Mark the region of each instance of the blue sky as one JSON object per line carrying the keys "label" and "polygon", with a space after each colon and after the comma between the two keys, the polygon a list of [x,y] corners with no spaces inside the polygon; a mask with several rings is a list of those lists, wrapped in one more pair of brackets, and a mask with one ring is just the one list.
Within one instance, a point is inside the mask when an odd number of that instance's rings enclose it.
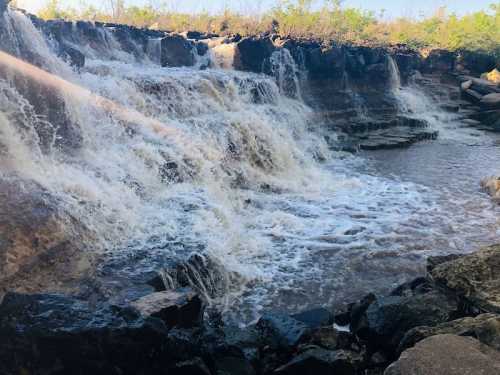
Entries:
{"label": "blue sky", "polygon": [[[462,14],[482,9],[486,9],[488,5],[499,0],[344,0],[345,6],[352,6],[377,11],[384,9],[389,17],[408,16],[416,17],[423,14],[427,15],[433,13],[439,6],[446,6],[450,11]],[[125,0],[126,4],[142,5],[150,3],[157,4],[166,3],[170,9],[180,11],[193,12],[207,10],[213,12],[221,11],[226,6],[238,11],[245,12],[257,12],[267,9],[275,4],[277,0],[204,0]],[[40,8],[48,0],[18,0],[18,4],[28,10],[33,12]],[[105,7],[110,0],[83,0],[84,2],[100,7]],[[60,0],[62,4],[78,7],[82,0],[64,0]]]}

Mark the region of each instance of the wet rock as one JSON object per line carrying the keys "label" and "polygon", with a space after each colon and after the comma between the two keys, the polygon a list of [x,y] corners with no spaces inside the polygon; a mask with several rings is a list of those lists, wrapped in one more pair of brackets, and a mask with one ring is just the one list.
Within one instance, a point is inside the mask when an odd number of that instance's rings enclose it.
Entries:
{"label": "wet rock", "polygon": [[383,350],[390,355],[394,352],[406,332],[415,327],[424,325],[433,326],[462,316],[460,307],[454,299],[435,288],[426,280],[421,278],[401,286],[388,296],[378,298],[369,304],[365,312],[361,314],[358,319],[353,319],[352,324],[353,332],[363,340],[367,341],[369,347],[373,350]]}
{"label": "wet rock", "polygon": [[0,178],[0,298],[7,290],[39,291],[45,288],[60,290],[60,283],[69,289],[76,286],[81,279],[85,277],[87,271],[90,266],[89,260],[85,254],[85,249],[82,245],[88,239],[89,233],[84,227],[67,213],[59,201],[46,190],[35,182],[27,180],[21,180],[16,176]]}
{"label": "wet rock", "polygon": [[468,317],[451,321],[432,327],[423,326],[414,328],[407,332],[399,345],[398,352],[402,352],[408,348],[412,347],[418,342],[428,337],[440,334],[452,334],[462,336],[472,336],[484,344],[488,345],[495,349],[500,350],[500,316],[495,314],[482,314],[475,317]]}
{"label": "wet rock", "polygon": [[500,352],[489,347],[470,337],[463,337],[447,334],[430,337],[420,342],[414,347],[403,352],[399,360],[387,368],[383,375],[474,375],[478,374],[487,375],[494,375],[500,373]]}
{"label": "wet rock", "polygon": [[483,179],[481,182],[481,187],[489,194],[490,194],[493,199],[494,200],[500,203],[500,178],[498,177],[493,176]]}
{"label": "wet rock", "polygon": [[195,356],[193,347],[186,349],[180,336],[170,335],[162,321],[151,318],[143,318],[134,310],[103,305],[92,308],[85,302],[61,295],[48,294],[44,295],[31,295],[7,294],[0,306],[0,355],[0,373],[67,374],[136,374],[161,373],[173,363],[186,359],[188,355]]}
{"label": "wet rock", "polygon": [[262,73],[264,64],[267,63],[271,55],[276,50],[271,39],[266,37],[247,37],[238,42],[237,47],[234,67],[239,70],[250,71],[258,73]]}
{"label": "wet rock", "polygon": [[500,93],[500,88],[497,84],[487,80],[473,77],[469,76],[460,76],[459,79],[462,82],[466,84],[465,89],[470,89],[476,92],[481,95],[486,95],[494,93]]}
{"label": "wet rock", "polygon": [[200,325],[203,318],[204,304],[196,293],[188,288],[169,291],[158,292],[147,295],[132,303],[133,306],[145,317],[149,316],[161,319],[165,323],[167,327],[171,327],[178,326],[186,328]]}
{"label": "wet rock", "polygon": [[61,54],[63,57],[69,64],[78,68],[82,68],[85,64],[85,55],[76,49],[66,45],[62,45],[61,48]]}
{"label": "wet rock", "polygon": [[256,327],[260,334],[263,342],[274,347],[288,349],[290,349],[305,341],[310,336],[311,330],[306,324],[295,319],[287,315],[280,313],[268,313],[263,315],[257,323]]}
{"label": "wet rock", "polygon": [[317,348],[308,350],[295,357],[288,363],[278,368],[274,372],[275,374],[292,375],[306,375],[327,374],[350,375],[355,375],[361,366],[363,361],[361,356],[357,353],[345,350],[331,351]]}
{"label": "wet rock", "polygon": [[195,356],[195,358],[177,363],[173,366],[168,369],[168,374],[175,375],[210,375],[210,371],[206,365],[201,358]]}
{"label": "wet rock", "polygon": [[170,67],[193,66],[195,63],[195,48],[193,42],[187,40],[182,36],[173,34],[161,39],[161,65],[165,67]]}
{"label": "wet rock", "polygon": [[322,348],[330,350],[347,349],[352,350],[359,349],[358,343],[354,335],[347,331],[338,330],[332,326],[324,327],[317,328],[312,331],[308,340],[308,343],[318,346]]}
{"label": "wet rock", "polygon": [[472,306],[480,311],[487,312],[500,313],[500,245],[496,245],[484,248],[472,254],[461,257],[455,260],[440,264],[431,271],[430,275],[436,282],[454,293],[467,304]]}
{"label": "wet rock", "polygon": [[309,310],[296,314],[292,315],[292,318],[304,323],[310,327],[313,328],[330,325],[333,324],[334,318],[332,313],[328,310],[324,308],[317,308]]}
{"label": "wet rock", "polygon": [[483,96],[479,102],[479,105],[484,108],[489,109],[499,109],[500,111],[500,93],[491,93],[484,96]]}

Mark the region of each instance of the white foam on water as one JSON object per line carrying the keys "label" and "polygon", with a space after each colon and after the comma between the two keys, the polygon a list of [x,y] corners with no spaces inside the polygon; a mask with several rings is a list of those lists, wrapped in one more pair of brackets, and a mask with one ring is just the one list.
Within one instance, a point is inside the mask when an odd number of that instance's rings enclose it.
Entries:
{"label": "white foam on water", "polygon": [[[312,131],[313,111],[301,101],[281,94],[279,86],[272,77],[223,69],[162,68],[154,64],[135,64],[135,59],[118,50],[113,58],[99,59],[88,52],[85,68],[77,74],[52,54],[39,34],[35,40],[40,55],[64,78],[173,129],[178,136],[166,136],[132,130],[121,117],[68,95],[64,97],[69,116],[81,129],[84,145],[71,156],[56,149],[44,153],[39,149],[36,129],[41,126],[29,105],[8,81],[0,81],[0,130],[8,158],[1,161],[11,171],[37,181],[57,197],[71,212],[96,233],[100,241],[91,247],[111,259],[135,259],[137,267],[163,259],[185,259],[193,252],[208,256],[223,267],[225,290],[217,296],[207,295],[218,306],[251,320],[263,309],[277,307],[291,310],[320,303],[327,304],[380,287],[380,280],[400,281],[421,271],[423,257],[440,244],[445,251],[454,247],[449,237],[466,238],[461,232],[466,225],[442,210],[436,194],[428,187],[392,176],[381,176],[366,167],[367,161],[360,157],[331,152],[322,137]],[[27,20],[22,15],[11,12],[13,22],[27,35],[32,35],[34,28],[25,28]],[[289,59],[281,55],[274,58],[278,78],[288,72],[278,64]],[[412,107],[412,97],[395,81],[403,102]],[[478,211],[477,223],[491,225],[491,218]]]}

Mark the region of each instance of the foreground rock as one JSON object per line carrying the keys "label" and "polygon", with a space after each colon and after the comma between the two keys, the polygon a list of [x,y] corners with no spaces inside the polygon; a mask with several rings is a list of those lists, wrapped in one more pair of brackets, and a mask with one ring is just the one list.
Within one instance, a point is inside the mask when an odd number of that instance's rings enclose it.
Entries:
{"label": "foreground rock", "polygon": [[192,342],[183,338],[182,332],[169,331],[161,320],[153,318],[142,318],[135,310],[104,305],[94,309],[84,302],[59,295],[31,295],[7,294],[0,308],[0,335],[2,339],[0,343],[0,373],[5,374],[19,373],[42,374],[160,374],[168,372],[167,368],[187,359],[189,353],[192,357],[196,352]]}
{"label": "foreground rock", "polygon": [[462,336],[471,336],[483,343],[497,350],[500,350],[500,315],[492,314],[482,314],[475,317],[468,317],[455,320],[432,327],[424,326],[414,328],[407,332],[400,344],[398,351],[400,352],[415,345],[418,342],[428,337],[441,334],[452,334]]}
{"label": "foreground rock", "polygon": [[35,292],[43,290],[70,290],[77,287],[90,267],[90,260],[86,256],[86,251],[82,244],[89,240],[90,233],[85,228],[68,214],[57,199],[35,182],[17,179],[16,175],[0,179],[0,299],[7,290],[18,290],[26,292]]}
{"label": "foreground rock", "polygon": [[495,375],[500,373],[500,352],[489,347],[470,337],[463,337],[447,334],[433,336],[422,341],[413,348],[406,350],[401,356],[398,361],[391,365],[384,373],[384,375],[479,375]]}
{"label": "foreground rock", "polygon": [[500,313],[500,245],[495,245],[483,249],[475,253],[438,265],[431,271],[430,276],[439,284],[451,291],[466,304],[480,312],[485,312]]}

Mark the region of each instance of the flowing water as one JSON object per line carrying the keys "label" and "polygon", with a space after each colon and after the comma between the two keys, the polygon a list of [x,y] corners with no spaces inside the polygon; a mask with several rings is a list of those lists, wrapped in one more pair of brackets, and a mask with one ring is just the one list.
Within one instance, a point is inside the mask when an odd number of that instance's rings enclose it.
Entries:
{"label": "flowing water", "polygon": [[[82,147],[69,154],[55,147],[42,151],[36,128],[52,125],[35,115],[32,107],[8,80],[0,80],[0,143],[2,179],[14,174],[37,181],[57,197],[63,206],[96,234],[99,241],[91,246],[101,259],[100,272],[111,295],[115,295],[122,281],[199,254],[192,266],[191,281],[218,308],[244,320],[253,320],[264,309],[296,310],[317,305],[331,306],[356,299],[369,291],[384,292],[397,284],[422,273],[427,255],[471,251],[480,245],[494,242],[500,233],[499,210],[477,186],[481,177],[500,172],[500,137],[466,128],[454,117],[440,111],[434,103],[415,87],[402,87],[394,66],[393,88],[405,113],[423,117],[442,134],[438,140],[401,150],[360,153],[356,155],[331,151],[313,123],[313,110],[301,101],[298,79],[294,91],[279,79],[292,71],[288,54],[273,56],[275,78],[220,68],[202,70],[158,67],[158,41],[150,42],[151,58],[136,64],[132,57],[119,49],[100,59],[98,54],[88,50],[85,69],[77,73],[55,56],[43,38],[23,15],[11,11],[5,17],[20,36],[27,40],[44,62],[44,69],[73,85],[108,101],[104,107],[99,100],[84,100],[76,93],[62,89],[67,115],[80,129],[83,136]],[[155,133],[148,130],[151,123],[169,130]]]}

